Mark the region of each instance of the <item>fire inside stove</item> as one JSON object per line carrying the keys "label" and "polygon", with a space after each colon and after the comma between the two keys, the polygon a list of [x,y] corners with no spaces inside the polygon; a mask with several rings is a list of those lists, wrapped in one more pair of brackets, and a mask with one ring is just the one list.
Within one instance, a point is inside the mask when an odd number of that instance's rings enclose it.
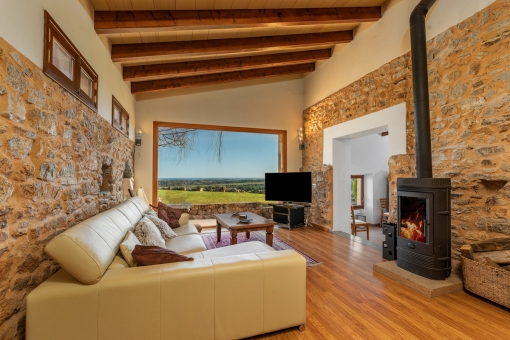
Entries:
{"label": "fire inside stove", "polygon": [[400,217],[400,236],[407,239],[425,243],[427,242],[425,228],[426,228],[425,224],[427,213],[427,198],[410,197],[402,196],[400,198],[400,206],[401,210]]}

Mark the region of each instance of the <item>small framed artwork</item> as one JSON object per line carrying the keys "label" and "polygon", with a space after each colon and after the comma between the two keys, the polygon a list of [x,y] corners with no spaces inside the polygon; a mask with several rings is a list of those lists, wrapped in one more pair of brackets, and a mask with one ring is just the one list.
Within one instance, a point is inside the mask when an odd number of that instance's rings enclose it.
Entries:
{"label": "small framed artwork", "polygon": [[114,96],[112,96],[112,125],[121,132],[127,136],[129,136],[129,115],[127,112]]}

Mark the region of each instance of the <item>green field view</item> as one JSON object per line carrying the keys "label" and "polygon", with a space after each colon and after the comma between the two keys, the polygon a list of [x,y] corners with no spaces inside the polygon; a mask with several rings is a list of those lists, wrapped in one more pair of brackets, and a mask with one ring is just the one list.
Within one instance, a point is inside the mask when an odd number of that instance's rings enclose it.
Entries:
{"label": "green field view", "polygon": [[217,192],[172,190],[158,190],[158,196],[164,204],[188,202],[194,204],[228,203],[237,203],[256,202],[271,203],[265,201],[265,195],[263,194],[240,192]]}

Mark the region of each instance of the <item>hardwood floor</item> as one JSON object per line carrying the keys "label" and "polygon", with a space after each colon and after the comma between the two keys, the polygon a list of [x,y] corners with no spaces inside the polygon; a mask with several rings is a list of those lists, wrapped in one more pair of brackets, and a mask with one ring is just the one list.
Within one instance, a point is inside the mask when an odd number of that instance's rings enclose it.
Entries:
{"label": "hardwood floor", "polygon": [[[370,238],[370,242],[374,243],[380,246],[385,239],[385,237],[382,233],[382,229],[378,226],[370,226],[369,234]],[[366,233],[367,232],[359,232],[358,231],[357,236],[364,240],[367,240]]]}
{"label": "hardwood floor", "polygon": [[274,235],[319,261],[323,262],[321,266],[307,268],[307,317],[306,330],[302,332],[295,328],[258,336],[252,339],[386,339],[390,340],[401,339],[510,339],[510,310],[464,292],[460,292],[435,298],[428,298],[387,278],[373,275],[372,264],[382,261],[380,251],[326,232],[307,227],[291,231],[281,228],[275,231]]}

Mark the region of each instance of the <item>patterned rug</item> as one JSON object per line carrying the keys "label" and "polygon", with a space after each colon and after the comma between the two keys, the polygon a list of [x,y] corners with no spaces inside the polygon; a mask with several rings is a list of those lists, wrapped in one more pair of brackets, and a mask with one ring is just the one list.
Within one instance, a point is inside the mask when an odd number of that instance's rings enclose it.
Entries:
{"label": "patterned rug", "polygon": [[[221,240],[218,244],[216,232],[212,232],[206,233],[201,235],[208,250],[222,247],[230,245],[230,233],[227,231],[221,233]],[[323,262],[319,262],[309,256],[289,245],[275,236],[273,236],[273,248],[276,250],[286,250],[290,249],[294,250],[300,254],[306,259],[306,263],[308,267],[317,266]],[[265,231],[253,231],[250,235],[250,239],[247,239],[244,232],[238,234],[237,238],[237,242],[241,243],[253,241],[260,241],[264,243],[266,242],[266,238]]]}

